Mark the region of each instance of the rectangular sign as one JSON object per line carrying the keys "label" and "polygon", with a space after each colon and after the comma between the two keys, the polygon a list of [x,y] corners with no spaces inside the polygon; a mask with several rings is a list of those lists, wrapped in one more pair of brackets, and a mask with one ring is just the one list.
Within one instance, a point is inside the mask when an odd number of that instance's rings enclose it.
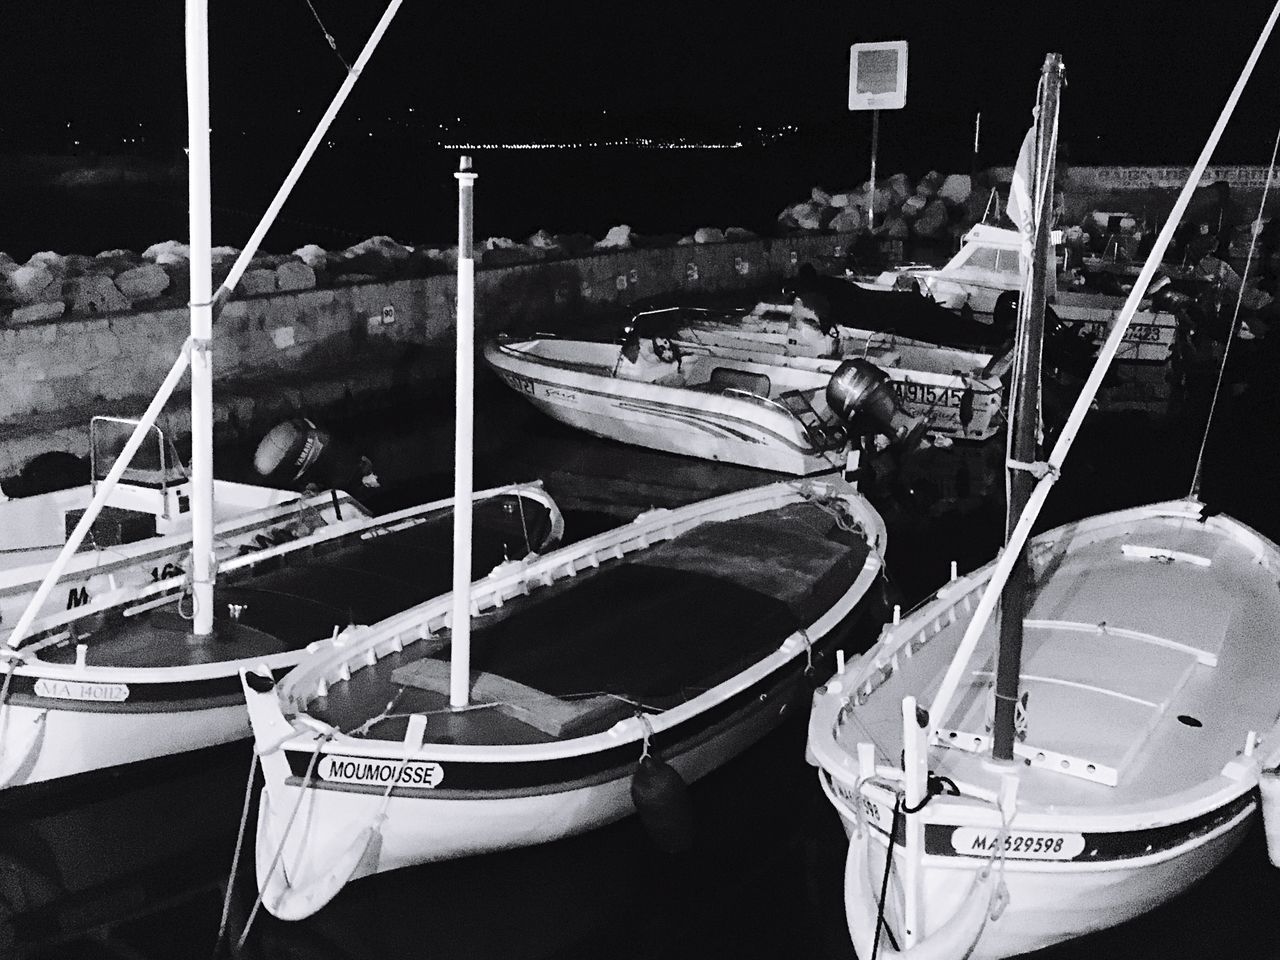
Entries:
{"label": "rectangular sign", "polygon": [[885,41],[853,44],[850,49],[850,71],[848,109],[853,110],[899,109],[905,106],[907,79],[907,41]]}

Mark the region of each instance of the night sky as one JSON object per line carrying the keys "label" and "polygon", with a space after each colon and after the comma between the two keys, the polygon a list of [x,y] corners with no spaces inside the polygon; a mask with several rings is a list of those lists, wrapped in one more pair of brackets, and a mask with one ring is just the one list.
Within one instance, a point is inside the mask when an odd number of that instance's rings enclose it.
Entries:
{"label": "night sky", "polygon": [[[861,40],[906,39],[911,43],[908,105],[895,116],[881,116],[885,138],[972,140],[974,112],[983,111],[984,149],[1017,136],[1034,96],[1034,81],[1046,51],[1062,52],[1068,69],[1063,134],[1080,160],[1188,161],[1214,119],[1271,5],[1247,0],[1220,7],[1156,2],[1070,3],[777,3],[769,14],[758,4],[692,2],[470,2],[453,4],[406,0],[342,120],[377,112],[425,121],[453,115],[492,126],[535,120],[552,132],[608,111],[622,127],[653,117],[700,122],[778,122],[871,124],[868,117],[846,111],[848,44]],[[7,5],[1,52],[6,77],[2,136],[17,145],[64,117],[83,124],[142,121],[162,140],[182,139],[182,2],[54,2]],[[213,124],[273,124],[292,107],[311,123],[341,81],[342,72],[305,0],[211,0]],[[1256,120],[1236,126],[1221,159],[1265,162],[1280,112],[1280,50],[1270,51],[1243,107]],[[354,60],[383,7],[377,0],[311,0],[349,62]]]}

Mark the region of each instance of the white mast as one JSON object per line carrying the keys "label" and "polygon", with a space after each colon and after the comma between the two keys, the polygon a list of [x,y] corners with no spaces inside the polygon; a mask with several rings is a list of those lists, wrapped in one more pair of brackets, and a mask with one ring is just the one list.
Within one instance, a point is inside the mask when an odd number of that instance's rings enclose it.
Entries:
{"label": "white mast", "polygon": [[473,186],[477,175],[471,171],[471,157],[463,155],[456,177],[459,183],[459,192],[456,351],[455,478],[454,490],[452,639],[451,644],[450,703],[455,709],[467,706],[469,699],[470,673],[470,590],[472,558],[473,418],[474,306],[473,211]]}
{"label": "white mast", "polygon": [[207,0],[186,0],[186,79],[188,114],[188,147],[190,290],[192,453],[191,457],[192,515],[192,575],[194,616],[193,631],[198,638],[211,635],[213,624],[213,515],[211,225]]}

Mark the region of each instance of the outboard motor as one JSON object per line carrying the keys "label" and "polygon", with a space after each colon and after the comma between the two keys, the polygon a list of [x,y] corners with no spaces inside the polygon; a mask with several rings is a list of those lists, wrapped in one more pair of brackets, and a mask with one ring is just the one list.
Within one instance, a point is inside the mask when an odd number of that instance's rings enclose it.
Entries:
{"label": "outboard motor", "polygon": [[903,407],[886,374],[873,364],[861,357],[843,361],[832,376],[826,388],[826,399],[829,407],[847,423],[852,423],[858,417],[889,439],[891,444],[904,450],[910,450],[920,442],[927,427],[927,418],[910,416]]}
{"label": "outboard motor", "polygon": [[378,481],[368,458],[358,455],[308,418],[296,417],[276,425],[261,440],[254,454],[254,466],[257,473],[270,483],[286,487],[301,487],[309,484],[352,491],[351,487],[377,488]]}
{"label": "outboard motor", "polygon": [[330,442],[330,435],[307,418],[297,417],[278,424],[267,433],[260,442],[254,454],[254,466],[259,475],[266,479],[290,485],[300,482],[311,471]]}

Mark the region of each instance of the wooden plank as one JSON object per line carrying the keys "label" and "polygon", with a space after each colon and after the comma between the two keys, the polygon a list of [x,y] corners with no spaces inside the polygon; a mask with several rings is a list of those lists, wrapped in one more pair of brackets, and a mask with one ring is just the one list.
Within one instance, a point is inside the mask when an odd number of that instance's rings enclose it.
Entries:
{"label": "wooden plank", "polygon": [[[603,695],[567,700],[489,672],[473,670],[471,676],[470,701],[477,705],[492,705],[493,709],[556,738],[567,736],[590,725],[599,726],[605,721],[628,714],[632,708],[617,698]],[[442,660],[423,658],[394,670],[390,676],[394,683],[445,695],[449,692],[450,665]]]}

